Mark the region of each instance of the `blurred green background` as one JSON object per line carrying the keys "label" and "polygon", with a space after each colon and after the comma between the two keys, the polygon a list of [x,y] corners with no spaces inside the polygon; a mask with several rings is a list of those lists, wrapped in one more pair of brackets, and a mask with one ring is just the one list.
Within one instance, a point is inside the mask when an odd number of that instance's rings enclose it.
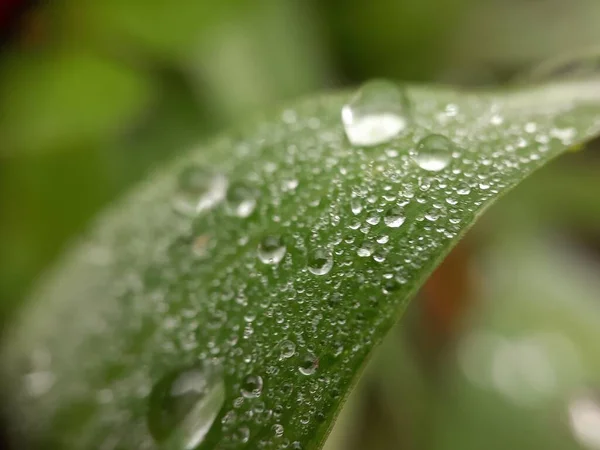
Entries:
{"label": "blurred green background", "polygon": [[[0,326],[8,322],[39,275],[89,223],[95,213],[157,167],[259,109],[271,108],[308,93],[353,86],[374,77],[475,87],[505,85],[544,60],[600,47],[600,1],[594,0],[56,0],[52,2],[4,2],[13,14],[3,21],[0,76]],[[427,284],[398,328],[377,353],[332,434],[327,449],[413,449],[600,448],[600,156],[594,143],[546,167],[493,208]]]}

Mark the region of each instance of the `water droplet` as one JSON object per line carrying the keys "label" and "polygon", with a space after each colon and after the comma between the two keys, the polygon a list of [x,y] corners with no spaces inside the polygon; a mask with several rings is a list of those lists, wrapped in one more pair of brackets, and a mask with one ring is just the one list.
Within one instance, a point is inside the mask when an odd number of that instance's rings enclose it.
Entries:
{"label": "water droplet", "polygon": [[358,146],[372,146],[388,142],[406,128],[408,103],[406,93],[393,83],[385,80],[374,80],[364,84],[353,98],[342,109],[341,115],[346,134],[351,144]]}
{"label": "water droplet", "polygon": [[194,165],[184,168],[180,173],[177,180],[177,190],[173,199],[172,205],[174,210],[182,214],[191,216],[199,213],[204,210],[209,209],[219,202],[224,198],[227,185],[225,177],[201,166]]}
{"label": "water droplet", "polygon": [[361,257],[367,257],[371,256],[373,250],[373,246],[370,243],[366,242],[361,245],[361,246],[357,251],[357,255]]}
{"label": "water droplet", "polygon": [[250,216],[255,209],[258,195],[255,189],[243,183],[232,184],[227,191],[226,198],[226,210],[232,215],[243,218]]}
{"label": "water droplet", "polygon": [[280,424],[277,424],[273,425],[272,429],[276,437],[282,437],[284,433],[284,427]]}
{"label": "water droplet", "polygon": [[266,264],[278,264],[282,260],[286,253],[286,247],[282,237],[278,235],[268,235],[259,243],[258,250],[258,256],[261,261]]}
{"label": "water droplet", "polygon": [[333,259],[332,255],[330,251],[325,249],[316,249],[311,252],[308,257],[308,269],[312,274],[317,275],[325,275],[330,271],[333,266]]}
{"label": "water droplet", "polygon": [[295,352],[296,346],[293,341],[287,340],[285,340],[280,343],[280,354],[281,358],[286,359],[287,359],[293,356]]}
{"label": "water droplet", "polygon": [[389,236],[387,235],[383,235],[377,238],[377,242],[381,244],[387,244],[385,243],[389,242]]}
{"label": "water droplet", "polygon": [[299,182],[297,179],[289,179],[291,180],[286,180],[282,183],[282,187],[283,191],[291,191],[295,190],[298,186]]}
{"label": "water droplet", "polygon": [[419,166],[420,167],[425,170],[434,172],[439,171],[447,167],[450,162],[454,145],[449,139],[441,135],[433,134],[423,138],[417,145],[416,152],[414,159]]}
{"label": "water droplet", "polygon": [[384,221],[387,226],[393,228],[397,228],[401,226],[405,221],[405,217],[403,211],[400,207],[395,206],[387,210],[384,217]]}
{"label": "water droplet", "polygon": [[244,378],[242,383],[241,390],[242,395],[246,398],[255,398],[260,396],[262,392],[263,384],[263,380],[261,376],[255,375],[249,375]]}
{"label": "water droplet", "polygon": [[298,369],[302,375],[311,375],[315,373],[318,367],[318,359],[313,353],[309,353],[304,355],[301,360]]}
{"label": "water droplet", "polygon": [[470,194],[471,190],[470,186],[469,185],[465,183],[458,186],[456,192],[460,195],[466,195]]}
{"label": "water droplet", "polygon": [[225,388],[223,379],[220,372],[216,367],[208,366],[200,366],[174,372],[161,379],[153,388],[149,398],[148,425],[151,434],[157,442],[168,444],[169,448],[193,449],[204,439],[223,405],[225,397]]}
{"label": "water droplet", "polygon": [[361,214],[363,207],[360,199],[356,198],[353,198],[350,202],[351,212],[355,215]]}
{"label": "water droplet", "polygon": [[236,430],[232,435],[232,440],[236,443],[244,444],[248,442],[250,435],[250,431],[248,427],[246,426],[242,426]]}
{"label": "water droplet", "polygon": [[371,225],[377,225],[380,221],[380,217],[377,215],[370,215],[366,220],[367,223]]}

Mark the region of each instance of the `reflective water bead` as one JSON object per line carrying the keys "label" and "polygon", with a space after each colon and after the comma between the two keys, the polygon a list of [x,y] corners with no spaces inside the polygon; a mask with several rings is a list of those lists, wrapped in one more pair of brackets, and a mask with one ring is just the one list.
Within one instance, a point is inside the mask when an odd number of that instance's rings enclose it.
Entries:
{"label": "reflective water bead", "polygon": [[268,264],[278,264],[282,260],[285,255],[287,250],[282,237],[278,235],[268,235],[258,244],[258,256],[261,262]]}
{"label": "reflective water bead", "polygon": [[301,360],[298,369],[301,374],[306,375],[311,375],[315,373],[318,367],[318,359],[313,353],[309,353],[304,355]]}
{"label": "reflective water bead", "polygon": [[261,395],[263,387],[263,380],[261,376],[257,375],[249,375],[244,378],[242,383],[241,390],[242,395],[247,398],[253,398],[258,397]]}
{"label": "reflective water bead", "polygon": [[281,358],[286,359],[287,359],[293,356],[295,352],[296,346],[293,341],[287,340],[285,340],[280,343],[280,354]]}
{"label": "reflective water bead", "polygon": [[157,442],[167,444],[170,448],[193,449],[201,442],[210,429],[224,402],[225,396],[225,386],[220,370],[212,366],[199,366],[173,372],[164,377],[154,386],[149,397],[148,420],[149,431]]}
{"label": "reflective water bead", "polygon": [[173,198],[172,205],[174,210],[185,215],[194,215],[213,206],[224,198],[227,182],[224,176],[218,174],[207,168],[197,165],[193,165],[182,169],[178,176],[176,192]]}
{"label": "reflective water bead", "polygon": [[374,80],[364,84],[350,101],[342,107],[341,115],[346,134],[351,144],[358,146],[375,146],[389,141],[406,128],[408,121],[407,117],[408,109],[408,100],[405,92],[392,82],[381,80]]}
{"label": "reflective water bead", "polygon": [[244,183],[238,183],[230,186],[227,191],[226,196],[226,208],[229,214],[243,218],[250,216],[255,209],[258,195],[256,189]]}
{"label": "reflective water bead", "polygon": [[384,222],[388,227],[393,228],[398,228],[404,223],[406,219],[404,215],[403,210],[399,207],[395,206],[387,210],[384,217]]}
{"label": "reflective water bead", "polygon": [[333,266],[333,259],[332,255],[330,251],[326,249],[316,249],[309,253],[308,260],[308,269],[312,274],[317,275],[324,275],[328,273]]}
{"label": "reflective water bead", "polygon": [[435,172],[439,171],[447,167],[450,162],[454,145],[448,138],[442,135],[432,134],[422,139],[417,145],[414,159],[418,166],[425,170]]}

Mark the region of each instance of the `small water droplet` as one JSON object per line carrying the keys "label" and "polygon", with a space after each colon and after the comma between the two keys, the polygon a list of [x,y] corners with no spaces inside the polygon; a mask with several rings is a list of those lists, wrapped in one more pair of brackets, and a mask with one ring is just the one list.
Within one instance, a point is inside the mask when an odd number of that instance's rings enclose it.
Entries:
{"label": "small water droplet", "polygon": [[262,392],[263,386],[263,380],[261,376],[257,375],[249,375],[244,378],[242,383],[241,390],[242,395],[246,398],[255,398],[260,396]]}
{"label": "small water droplet", "polygon": [[282,260],[285,255],[287,250],[282,237],[278,235],[268,235],[259,243],[258,250],[258,256],[261,262],[268,264],[278,264]]}
{"label": "small water droplet", "polygon": [[272,429],[276,437],[282,437],[284,433],[284,427],[280,424],[277,424],[273,425]]}
{"label": "small water droplet", "polygon": [[442,135],[433,134],[424,138],[417,144],[416,153],[413,158],[419,166],[424,170],[436,172],[441,170],[448,166],[450,162],[454,145],[449,139]]}
{"label": "small water droplet", "polygon": [[318,367],[318,359],[313,353],[309,353],[304,355],[301,360],[298,369],[302,375],[311,375],[315,373]]}
{"label": "small water droplet", "polygon": [[360,199],[356,198],[353,198],[350,202],[350,204],[351,210],[354,215],[357,215],[361,213],[363,209],[363,207]]}
{"label": "small water droplet", "polygon": [[280,355],[282,359],[287,359],[293,356],[295,352],[296,346],[293,341],[287,340],[285,340],[280,343]]}
{"label": "small water droplet", "polygon": [[490,123],[497,126],[503,124],[504,120],[504,119],[501,115],[497,114],[493,114],[490,119]]}
{"label": "small water droplet", "polygon": [[201,366],[173,372],[162,379],[155,385],[149,397],[148,424],[149,431],[157,442],[167,444],[170,448],[193,449],[202,441],[214,422],[224,402],[225,396],[225,388],[223,379],[219,370],[212,366]]}
{"label": "small water droplet", "polygon": [[374,226],[375,225],[377,225],[380,221],[380,217],[377,215],[370,215],[366,220],[367,223]]}
{"label": "small water droplet", "polygon": [[257,193],[255,189],[248,185],[243,183],[238,183],[236,184],[232,184],[227,191],[226,198],[226,208],[229,214],[242,218],[245,218],[251,215],[256,206],[257,198]]}
{"label": "small water droplet", "polygon": [[364,84],[353,98],[342,109],[342,120],[347,137],[352,145],[361,146],[375,146],[389,141],[406,128],[408,104],[406,93],[393,83],[385,80],[374,80]]}
{"label": "small water droplet", "polygon": [[244,444],[248,442],[250,435],[250,431],[248,427],[246,426],[242,426],[233,432],[231,437],[233,442],[236,443]]}
{"label": "small water droplet", "polygon": [[384,221],[387,226],[391,228],[397,228],[401,226],[405,221],[405,217],[403,211],[400,207],[395,206],[387,210],[384,217]]}
{"label": "small water droplet", "polygon": [[191,216],[199,213],[204,210],[209,209],[219,202],[224,198],[227,184],[225,177],[201,166],[193,165],[185,168],[180,172],[177,181],[177,189],[172,202],[173,209],[180,214]]}
{"label": "small water droplet", "polygon": [[308,269],[312,274],[317,275],[324,275],[328,273],[332,269],[333,265],[333,259],[332,255],[330,251],[325,249],[315,249],[309,254],[308,259]]}
{"label": "small water droplet", "polygon": [[470,194],[471,190],[470,186],[469,185],[465,183],[466,184],[462,184],[457,187],[456,193],[460,195],[466,195]]}
{"label": "small water droplet", "polygon": [[384,244],[388,242],[389,242],[389,236],[387,235],[383,235],[377,238],[377,242],[380,244]]}
{"label": "small water droplet", "polygon": [[283,191],[292,191],[296,189],[299,183],[300,182],[296,179],[292,179],[288,180],[285,180],[282,184]]}
{"label": "small water droplet", "polygon": [[372,245],[370,243],[366,242],[361,245],[361,246],[357,251],[357,255],[361,257],[367,257],[371,256],[373,249]]}

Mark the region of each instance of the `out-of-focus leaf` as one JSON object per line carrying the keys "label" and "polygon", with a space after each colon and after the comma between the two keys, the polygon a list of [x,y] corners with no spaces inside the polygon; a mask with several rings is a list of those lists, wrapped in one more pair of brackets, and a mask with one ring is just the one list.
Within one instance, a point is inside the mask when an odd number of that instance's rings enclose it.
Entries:
{"label": "out-of-focus leaf", "polygon": [[581,442],[587,426],[587,437],[594,436],[595,420],[593,412],[584,417],[585,412],[576,410],[585,398],[598,409],[597,389],[600,384],[600,364],[596,344],[600,338],[600,322],[598,270],[597,264],[561,246],[542,236],[497,233],[497,243],[481,255],[480,272],[483,276],[481,294],[484,301],[471,330],[458,345],[456,360],[446,368],[443,389],[438,390],[437,411],[434,415],[430,443],[432,449],[476,448],[569,449],[594,448],[590,443]]}
{"label": "out-of-focus leaf", "polygon": [[149,96],[149,80],[140,73],[121,65],[89,53],[64,51],[59,53],[53,53],[19,58],[4,66],[0,81],[0,133],[3,137],[3,152],[34,151],[44,151],[70,147],[93,141],[123,128],[136,116],[147,103]]}

